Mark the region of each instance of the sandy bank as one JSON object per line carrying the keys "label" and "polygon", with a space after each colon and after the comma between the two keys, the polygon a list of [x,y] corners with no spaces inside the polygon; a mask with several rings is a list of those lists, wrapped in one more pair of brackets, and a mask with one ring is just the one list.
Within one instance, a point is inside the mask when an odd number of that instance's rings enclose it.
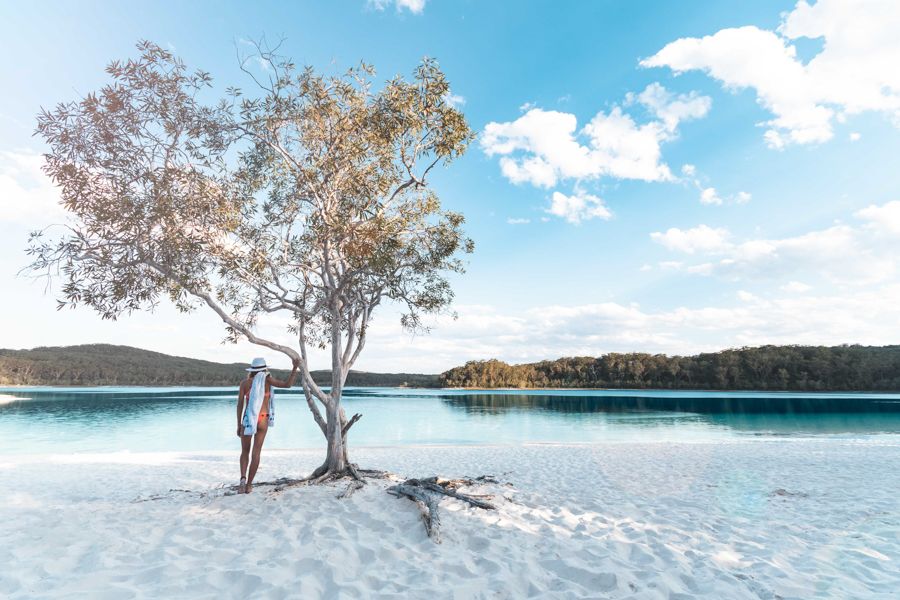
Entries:
{"label": "sandy bank", "polygon": [[[437,546],[426,537],[414,504],[388,496],[380,483],[372,483],[348,500],[334,498],[343,486],[294,489],[273,495],[260,488],[251,496],[223,496],[217,486],[234,481],[237,457],[211,454],[128,454],[55,457],[0,457],[0,471],[8,485],[0,503],[0,595],[10,598],[51,597],[118,598],[355,598],[593,598],[890,598],[900,587],[900,444],[827,439],[800,441],[754,441],[718,444],[603,444],[592,446],[453,447],[356,450],[359,463],[412,476],[495,474],[514,483],[514,487],[489,485],[477,491],[497,494],[498,512],[477,511],[445,499],[443,544]],[[264,458],[260,479],[308,472],[321,456],[315,451],[271,451]],[[135,503],[161,493],[162,499]]]}

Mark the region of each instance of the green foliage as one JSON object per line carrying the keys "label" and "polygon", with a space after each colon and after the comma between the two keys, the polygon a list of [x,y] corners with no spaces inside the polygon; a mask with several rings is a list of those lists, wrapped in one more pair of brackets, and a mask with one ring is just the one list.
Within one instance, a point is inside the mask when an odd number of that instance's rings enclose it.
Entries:
{"label": "green foliage", "polygon": [[[18,350],[0,349],[0,385],[82,385],[87,386],[108,385],[175,386],[236,386],[245,375],[245,364],[225,364],[175,356],[124,346],[96,344],[64,347],[41,347],[30,350]],[[346,382],[352,386],[386,386],[433,387],[437,385],[437,376],[417,374],[382,374],[351,371]],[[330,371],[312,371],[313,378],[321,385],[327,385],[331,379]],[[285,380],[288,375],[288,371],[272,370],[275,376]]]}
{"label": "green foliage", "polygon": [[498,360],[472,361],[441,374],[441,385],[448,387],[490,388],[497,387],[526,388],[546,388],[550,387],[696,389],[742,390],[843,391],[900,390],[900,346],[871,347],[855,345],[833,346],[768,346],[727,350],[690,356],[668,356],[660,354],[632,353],[626,354],[612,353],[598,357],[573,357],[522,365],[510,365]]}

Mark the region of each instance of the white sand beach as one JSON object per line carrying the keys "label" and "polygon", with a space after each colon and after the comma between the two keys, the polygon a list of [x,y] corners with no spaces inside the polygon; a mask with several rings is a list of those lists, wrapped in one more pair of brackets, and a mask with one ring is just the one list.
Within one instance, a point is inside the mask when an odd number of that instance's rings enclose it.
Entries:
{"label": "white sand beach", "polygon": [[[612,443],[589,446],[536,445],[492,447],[359,448],[353,456],[360,464],[409,476],[494,474],[513,486],[487,484],[477,491],[496,494],[497,511],[471,509],[450,498],[442,500],[443,543],[427,539],[415,504],[385,494],[386,482],[374,481],[348,499],[335,498],[345,485],[294,488],[278,493],[260,487],[250,496],[225,496],[220,486],[234,481],[238,454],[132,454],[4,457],[0,469],[6,487],[0,498],[0,592],[4,598],[528,598],[896,598],[900,576],[900,444],[883,440],[844,440],[831,438],[723,443]],[[321,457],[317,451],[272,451],[264,454],[259,481],[307,473]]]}

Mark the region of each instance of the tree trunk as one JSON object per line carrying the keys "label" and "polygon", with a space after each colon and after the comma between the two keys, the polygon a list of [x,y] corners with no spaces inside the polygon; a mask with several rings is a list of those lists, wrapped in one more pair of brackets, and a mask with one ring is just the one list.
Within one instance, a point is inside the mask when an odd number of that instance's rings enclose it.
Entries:
{"label": "tree trunk", "polygon": [[326,467],[328,472],[337,474],[345,471],[347,467],[347,462],[342,431],[342,425],[340,415],[341,410],[340,405],[340,396],[336,397],[332,396],[333,402],[333,408],[328,408],[326,412],[327,416],[326,439],[327,446]]}
{"label": "tree trunk", "polygon": [[331,342],[332,360],[332,383],[330,393],[331,401],[326,410],[326,425],[327,453],[325,465],[328,473],[337,474],[343,474],[347,469],[348,463],[343,435],[343,411],[341,404],[344,379],[343,374],[343,356],[341,340],[340,317],[340,305],[336,300],[332,306]]}

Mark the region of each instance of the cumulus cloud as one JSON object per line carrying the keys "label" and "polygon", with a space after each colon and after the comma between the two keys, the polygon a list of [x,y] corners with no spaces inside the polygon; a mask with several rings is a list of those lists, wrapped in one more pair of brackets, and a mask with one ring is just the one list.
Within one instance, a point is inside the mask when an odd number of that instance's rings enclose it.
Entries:
{"label": "cumulus cloud", "polygon": [[560,192],[554,192],[551,201],[551,206],[547,209],[548,213],[560,217],[573,224],[579,224],[583,221],[598,218],[605,220],[610,219],[612,215],[601,199],[597,196],[577,192],[572,195],[568,196]]}
{"label": "cumulus cloud", "polygon": [[368,4],[377,10],[385,10],[388,6],[393,5],[395,6],[397,11],[408,10],[413,13],[418,14],[422,14],[427,0],[369,0]]}
{"label": "cumulus cloud", "polygon": [[700,200],[701,203],[704,204],[721,205],[723,202],[722,198],[720,198],[714,187],[710,187],[701,189]]}
{"label": "cumulus cloud", "polygon": [[864,220],[869,228],[891,235],[900,235],[900,201],[891,201],[881,206],[871,205],[856,212],[855,216],[860,219]]}
{"label": "cumulus cloud", "polygon": [[727,241],[730,234],[725,228],[713,228],[702,224],[694,228],[686,230],[671,228],[664,232],[655,232],[651,234],[651,239],[670,250],[691,254],[698,252],[715,253],[731,247],[731,244]]}
{"label": "cumulus cloud", "polygon": [[636,95],[629,93],[626,97],[626,103],[638,102],[643,105],[657,117],[667,131],[674,133],[681,121],[703,118],[711,109],[711,99],[694,91],[687,94],[676,95],[669,91],[657,82],[651,84],[642,92]]}
{"label": "cumulus cloud", "polygon": [[[731,90],[753,89],[761,106],[773,114],[773,118],[766,122],[765,140],[772,147],[828,141],[833,135],[833,121],[867,111],[883,112],[900,125],[900,72],[896,67],[900,60],[900,3],[893,0],[821,0],[813,5],[801,0],[791,12],[785,14],[780,26],[773,31],[751,26],[724,29],[702,38],[681,38],[666,45],[656,54],[640,62],[644,67],[667,67],[678,73],[694,70],[704,71]],[[823,40],[823,49],[805,64],[798,56],[794,42],[803,38]]]}
{"label": "cumulus cloud", "polygon": [[750,239],[740,242],[733,242],[728,230],[701,225],[687,230],[672,228],[663,233],[655,232],[650,235],[652,240],[675,252],[700,256],[704,262],[679,264],[679,268],[689,273],[704,275],[718,275],[732,280],[753,279],[783,279],[798,274],[815,274],[835,283],[862,285],[892,280],[898,271],[897,256],[900,245],[900,201],[894,201],[881,205],[872,205],[853,214],[860,222],[852,225],[840,224],[790,237]]}
{"label": "cumulus cloud", "polygon": [[507,218],[507,223],[511,225],[528,224],[531,222],[530,219],[526,218],[515,218],[509,217],[511,218]]}
{"label": "cumulus cloud", "polygon": [[579,129],[576,116],[569,113],[526,106],[527,112],[513,122],[488,122],[481,136],[481,146],[488,156],[500,156],[501,173],[513,183],[529,183],[538,187],[551,188],[562,180],[589,180],[604,177],[648,181],[665,181],[673,179],[670,169],[662,160],[660,145],[676,137],[678,125],[685,120],[700,118],[709,111],[710,99],[695,93],[675,95],[658,84],[652,84],[639,94],[626,97],[625,105],[642,104],[653,116],[654,120],[639,124],[619,106],[613,106],[608,112],[600,111],[586,124]]}

